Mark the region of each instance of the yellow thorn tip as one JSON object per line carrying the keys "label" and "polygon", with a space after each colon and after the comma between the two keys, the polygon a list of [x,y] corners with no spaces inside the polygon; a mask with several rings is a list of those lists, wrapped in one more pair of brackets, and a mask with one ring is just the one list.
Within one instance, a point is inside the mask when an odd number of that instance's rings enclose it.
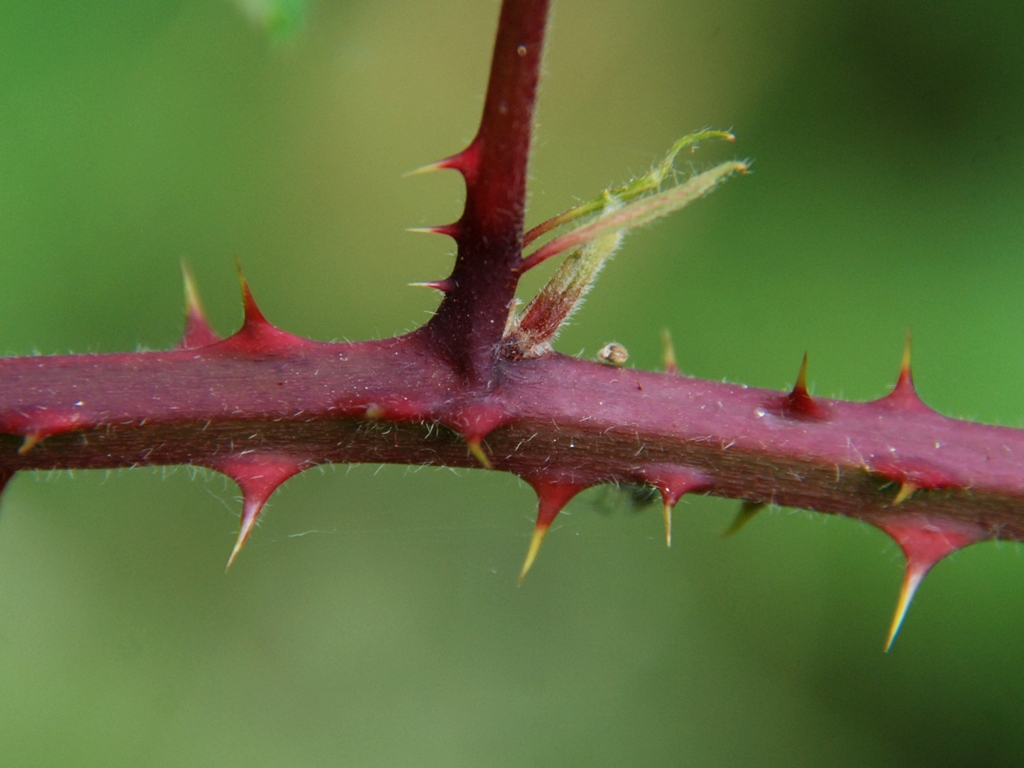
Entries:
{"label": "yellow thorn tip", "polygon": [[447,160],[442,160],[428,164],[407,172],[402,175],[402,178],[407,178],[446,169],[450,166],[447,165]]}
{"label": "yellow thorn tip", "polygon": [[892,506],[897,506],[911,497],[918,488],[914,483],[905,480],[901,485],[897,494],[892,503]]}
{"label": "yellow thorn tip", "polygon": [[467,440],[467,446],[470,452],[485,469],[493,469],[493,466],[489,458],[483,448],[480,440]]}
{"label": "yellow thorn tip", "polygon": [[533,565],[545,536],[548,530],[548,526],[537,525],[533,533],[526,557],[517,583],[521,586],[527,574]]}
{"label": "yellow thorn tip", "polygon": [[667,547],[671,547],[672,531],[672,508],[670,504],[666,503],[663,506],[663,513]]}
{"label": "yellow thorn tip", "polygon": [[667,373],[678,373],[679,370],[671,335],[668,329],[662,330],[663,356],[663,370]]}
{"label": "yellow thorn tip", "polygon": [[25,435],[22,444],[17,451],[19,455],[25,455],[43,439],[39,432],[33,432]]}
{"label": "yellow thorn tip", "polygon": [[195,283],[194,277],[187,263],[182,259],[181,266],[184,286],[185,308],[187,315],[195,315],[202,317],[204,313],[197,289]]}
{"label": "yellow thorn tip", "polygon": [[908,567],[904,578],[894,616],[888,634],[884,650],[886,654],[890,651],[895,639],[898,634],[911,602],[926,572],[921,570]]}
{"label": "yellow thorn tip", "polygon": [[236,255],[235,260],[235,265],[241,291],[244,298],[250,292],[248,284],[243,271],[240,260]]}
{"label": "yellow thorn tip", "polygon": [[225,573],[229,570],[235,559],[241,550],[256,522],[257,515],[248,516],[243,514],[242,522],[236,542],[231,552],[225,568]]}

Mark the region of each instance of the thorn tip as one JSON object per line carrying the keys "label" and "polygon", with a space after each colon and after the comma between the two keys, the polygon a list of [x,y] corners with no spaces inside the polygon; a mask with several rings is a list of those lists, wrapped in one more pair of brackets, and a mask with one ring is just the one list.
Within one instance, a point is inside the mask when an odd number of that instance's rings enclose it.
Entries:
{"label": "thorn tip", "polygon": [[897,494],[892,503],[892,506],[896,506],[902,503],[908,499],[918,490],[918,486],[909,481],[903,481]]}
{"label": "thorn tip", "polygon": [[225,573],[229,570],[255,525],[260,509],[261,505],[251,504],[246,502],[241,524],[238,535],[225,567]]}
{"label": "thorn tip", "polygon": [[806,379],[808,360],[808,355],[805,350],[802,360],[797,379],[793,389],[793,394],[801,393],[806,396],[808,394],[806,384]]}
{"label": "thorn tip", "polygon": [[887,637],[884,649],[884,653],[889,653],[897,636],[915,594],[928,570],[917,568],[908,565],[901,588],[899,597],[892,622]]}
{"label": "thorn tip", "polygon": [[662,331],[663,357],[663,369],[665,373],[672,374],[678,374],[679,370],[670,331],[667,328]]}
{"label": "thorn tip", "polygon": [[185,308],[186,315],[184,332],[177,349],[191,349],[209,345],[218,342],[220,338],[209,324],[205,316],[193,275],[186,261],[182,258],[181,265],[184,286]]}
{"label": "thorn tip", "polygon": [[450,292],[453,283],[448,279],[443,279],[445,280],[412,282],[408,283],[409,286],[414,287],[424,287],[434,289],[444,293]]}
{"label": "thorn tip", "polygon": [[31,432],[24,435],[22,444],[17,451],[18,455],[25,455],[30,451],[40,442],[44,439],[44,435],[39,432]]}
{"label": "thorn tip", "polygon": [[737,533],[759,513],[768,505],[762,502],[743,501],[732,523],[723,533],[723,537],[729,537]]}
{"label": "thorn tip", "polygon": [[422,175],[453,167],[448,163],[447,159],[430,163],[402,174],[402,178],[410,178],[418,175]]}
{"label": "thorn tip", "polygon": [[470,452],[485,469],[492,470],[493,466],[486,452],[482,447],[482,443],[480,439],[467,439],[466,443]]}
{"label": "thorn tip", "polygon": [[549,526],[538,523],[535,527],[527,553],[518,580],[518,585],[521,586],[527,574],[533,565],[535,561],[541,545],[547,533]]}

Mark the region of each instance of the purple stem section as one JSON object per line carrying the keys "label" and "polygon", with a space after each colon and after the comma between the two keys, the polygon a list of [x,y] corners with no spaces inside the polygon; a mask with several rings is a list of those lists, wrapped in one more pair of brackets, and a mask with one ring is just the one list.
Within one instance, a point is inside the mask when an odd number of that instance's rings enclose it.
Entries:
{"label": "purple stem section", "polygon": [[[786,410],[784,393],[670,375],[615,368],[554,354],[532,361],[496,361],[497,381],[486,393],[473,390],[416,334],[386,341],[349,344],[312,343],[268,354],[225,341],[198,349],[151,353],[1,359],[0,370],[0,479],[21,469],[99,468],[190,463],[211,466],[228,457],[271,455],[302,463],[358,462],[479,466],[455,430],[471,411],[497,417],[483,445],[496,469],[570,483],[643,482],[664,465],[689,468],[707,475],[713,495],[788,505],[879,521],[917,514],[933,521],[970,522],[994,537],[1024,541],[1024,430],[976,424],[940,416],[916,400],[889,397],[868,404],[816,399],[823,417],[810,419]],[[917,489],[904,500],[895,498],[909,484]],[[24,451],[28,435],[38,440]]]}
{"label": "purple stem section", "polygon": [[466,380],[485,385],[492,379],[495,354],[516,289],[523,242],[527,169],[533,125],[533,115],[549,0],[524,0],[503,3],[482,120],[477,136],[466,150],[450,159],[446,164],[463,172],[467,190],[464,214],[449,232],[459,244],[455,266],[449,279],[451,287],[425,331],[435,346]]}
{"label": "purple stem section", "polygon": [[0,359],[0,491],[16,470],[191,464],[216,468],[233,476],[246,491],[249,525],[275,483],[308,466],[329,462],[425,464],[473,467],[481,462],[526,478],[537,490],[546,515],[583,487],[605,482],[654,483],[669,503],[694,489],[753,502],[770,502],[862,518],[894,534],[918,574],[943,552],[985,538],[1024,540],[1024,430],[973,424],[938,415],[916,398],[907,364],[892,395],[868,404],[810,398],[802,384],[790,394],[599,365],[554,354],[531,360],[506,360],[497,351],[521,269],[526,173],[548,0],[506,0],[503,5],[481,128],[468,149],[438,165],[462,171],[467,187],[466,207],[459,222],[439,229],[456,238],[459,253],[439,311],[425,327],[404,337],[353,344],[318,344],[270,327],[244,287],[245,323],[233,337],[217,341],[190,299],[190,327],[180,348],[169,352]]}

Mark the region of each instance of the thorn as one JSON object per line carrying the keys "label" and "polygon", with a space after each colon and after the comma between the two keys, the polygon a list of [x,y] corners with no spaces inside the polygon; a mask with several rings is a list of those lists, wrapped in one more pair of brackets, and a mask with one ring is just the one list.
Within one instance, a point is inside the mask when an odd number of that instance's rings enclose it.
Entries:
{"label": "thorn", "polygon": [[201,316],[203,314],[200,300],[195,285],[194,277],[186,261],[182,258],[181,265],[184,286],[186,314],[190,314],[195,313]]}
{"label": "thorn", "polygon": [[918,488],[913,482],[907,481],[902,482],[898,492],[892,503],[892,506],[897,506],[911,497]]}
{"label": "thorn", "polygon": [[902,356],[900,372],[897,383],[897,387],[904,386],[908,386],[913,390],[913,385],[911,367],[911,329],[908,327],[905,338],[905,343]]}
{"label": "thorn", "polygon": [[543,526],[538,522],[535,527],[524,563],[518,578],[518,585],[521,586],[528,572],[532,567],[544,538],[550,526]]}
{"label": "thorn", "polygon": [[828,418],[829,413],[825,406],[814,399],[808,392],[806,384],[806,379],[808,356],[805,351],[797,378],[792,391],[773,407],[778,408],[784,416],[800,419],[824,420]]}
{"label": "thorn", "polygon": [[669,548],[671,544],[672,510],[685,493],[711,490],[713,480],[703,472],[684,466],[668,464],[653,464],[638,468],[634,473],[637,479],[658,489],[662,496],[663,504],[663,513],[666,535],[666,543]]}
{"label": "thorn", "polygon": [[236,256],[235,261],[242,297],[244,314],[243,327],[256,325],[259,324],[270,325],[258,307],[245,277],[238,257]]}
{"label": "thorn", "polygon": [[679,370],[670,331],[667,328],[662,330],[663,360],[663,369],[665,373],[672,374],[678,374]]}
{"label": "thorn", "polygon": [[905,399],[912,399],[920,402],[914,386],[911,365],[911,330],[908,328],[905,339],[905,343],[901,361],[900,370],[897,382],[890,397],[898,395]]}
{"label": "thorn", "polygon": [[289,457],[248,454],[232,457],[214,463],[212,467],[233,479],[242,491],[244,501],[239,533],[226,565],[226,570],[230,568],[252,530],[261,511],[269,498],[277,488],[304,468],[304,463]]}
{"label": "thorn", "polygon": [[891,623],[884,648],[884,653],[889,653],[903,622],[910,605],[917,590],[927,573],[928,569],[919,567],[912,569],[909,565],[906,569],[893,619]]}
{"label": "thorn", "polygon": [[402,174],[402,178],[409,178],[414,176],[426,174],[442,170],[451,169],[459,170],[455,160],[459,155],[452,156],[420,167]]}
{"label": "thorn", "polygon": [[895,506],[904,502],[919,490],[942,490],[968,487],[971,483],[962,473],[950,467],[908,456],[893,460],[874,461],[869,465],[868,470],[889,482],[899,484],[899,489],[890,506]]}
{"label": "thorn", "polygon": [[806,386],[806,377],[808,358],[807,352],[805,351],[799,371],[798,376],[791,395],[801,394],[807,396],[808,394]]}
{"label": "thorn", "polygon": [[452,289],[453,285],[452,281],[448,278],[443,280],[435,281],[413,282],[408,283],[409,286],[416,287],[422,287],[431,288],[446,293]]}
{"label": "thorn", "polygon": [[47,436],[39,432],[31,432],[24,435],[22,444],[17,451],[18,455],[25,455]]}
{"label": "thorn", "polygon": [[262,507],[261,503],[245,499],[243,506],[240,528],[239,532],[225,567],[225,573],[229,570],[234,561],[248,537],[255,524]]}
{"label": "thorn", "polygon": [[590,485],[562,479],[553,480],[545,477],[527,477],[522,477],[532,486],[538,498],[538,515],[531,541],[518,581],[520,586],[533,565],[545,536],[552,523],[559,513],[573,497]]}
{"label": "thorn", "polygon": [[873,524],[888,534],[899,545],[905,556],[906,568],[894,616],[886,639],[885,652],[889,652],[900,629],[916,591],[929,571],[946,556],[974,543],[991,538],[991,533],[975,525],[963,522],[939,519],[930,519],[920,515],[902,513],[897,516],[866,518]]}
{"label": "thorn", "polygon": [[934,412],[919,398],[914,385],[911,367],[911,332],[908,327],[901,363],[899,376],[893,390],[887,395],[873,402],[891,407],[895,407],[914,412]]}
{"label": "thorn", "polygon": [[500,407],[483,400],[478,400],[461,403],[445,414],[440,420],[442,424],[459,434],[465,441],[470,452],[484,468],[492,470],[493,466],[482,446],[482,442],[490,432],[508,423],[512,419],[507,407]]}
{"label": "thorn", "polygon": [[465,149],[458,153],[433,163],[426,165],[403,174],[403,178],[449,169],[458,170],[465,177],[468,183],[475,176],[479,160],[479,152],[477,140],[475,139]]}
{"label": "thorn", "polygon": [[459,222],[455,222],[450,224],[434,226],[406,228],[406,231],[411,233],[436,234],[448,236],[454,239],[458,239],[461,229]]}
{"label": "thorn", "polygon": [[95,425],[95,421],[82,402],[78,402],[73,409],[49,409],[45,407],[32,408],[27,412],[9,414],[0,420],[0,431],[10,434],[23,436],[23,441],[17,451],[18,455],[25,455],[44,440],[54,436],[87,429]]}
{"label": "thorn", "polygon": [[218,344],[217,349],[223,352],[229,351],[249,355],[283,355],[292,354],[304,348],[315,346],[317,343],[278,329],[269,322],[258,308],[243,272],[239,260],[235,258],[242,298],[244,315],[242,327],[228,338]]}
{"label": "thorn", "polygon": [[214,332],[205,317],[192,274],[186,262],[182,260],[181,264],[184,286],[186,319],[184,332],[181,340],[177,346],[178,349],[188,349],[202,347],[220,341],[220,337]]}
{"label": "thorn", "polygon": [[723,533],[723,537],[729,537],[737,533],[759,513],[769,505],[764,502],[743,501],[735,518],[731,524]]}
{"label": "thorn", "polygon": [[466,439],[466,443],[469,451],[485,469],[492,470],[493,466],[487,454],[483,448],[481,439]]}

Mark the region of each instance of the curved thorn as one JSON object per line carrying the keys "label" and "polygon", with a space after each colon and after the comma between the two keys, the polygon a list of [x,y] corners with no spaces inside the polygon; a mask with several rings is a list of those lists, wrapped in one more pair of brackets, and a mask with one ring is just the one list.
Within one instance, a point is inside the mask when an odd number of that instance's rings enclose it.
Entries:
{"label": "curved thorn", "polygon": [[723,537],[728,537],[736,534],[759,513],[768,506],[767,503],[759,502],[743,501],[739,510],[731,525],[722,533]]}
{"label": "curved thorn", "polygon": [[184,286],[185,306],[186,317],[184,333],[178,345],[178,349],[190,349],[205,346],[221,340],[206,319],[192,273],[186,261],[182,258],[181,265]]}
{"label": "curved thorn", "polygon": [[827,420],[830,414],[827,406],[815,400],[808,392],[806,383],[808,356],[805,351],[796,381],[791,392],[780,400],[775,401],[773,408],[778,410],[780,414],[789,418],[820,421]]}
{"label": "curved thorn", "polygon": [[25,455],[30,451],[40,442],[45,439],[45,435],[40,432],[30,432],[24,435],[22,444],[17,451],[18,455]]}
{"label": "curved thorn", "polygon": [[889,631],[885,648],[888,653],[903,621],[915,592],[926,574],[945,557],[970,545],[993,537],[992,532],[975,524],[941,519],[933,519],[916,513],[902,513],[897,515],[889,514],[866,519],[886,533],[900,546],[906,561],[904,578],[894,618]]}
{"label": "curved thorn", "polygon": [[918,413],[933,413],[932,409],[923,402],[916,392],[911,369],[911,338],[910,329],[908,328],[901,362],[900,371],[897,381],[890,393],[872,402],[871,404]]}
{"label": "curved thorn", "polygon": [[459,161],[461,153],[425,165],[402,174],[402,179],[448,169],[460,170]]}
{"label": "curved thorn", "polygon": [[431,288],[446,293],[451,290],[452,286],[451,281],[447,279],[434,281],[411,282],[407,284],[412,287],[422,287]]}
{"label": "curved thorn", "polygon": [[482,446],[482,441],[479,439],[467,439],[466,442],[469,451],[485,469],[492,470],[493,466],[487,454]]}
{"label": "curved thorn", "polygon": [[534,563],[546,533],[557,516],[573,497],[589,485],[568,479],[539,476],[524,476],[523,478],[533,487],[538,499],[538,512],[534,530],[525,560],[520,573],[519,584],[521,585],[527,573]]}
{"label": "curved thorn", "polygon": [[184,287],[186,313],[191,314],[195,313],[201,316],[203,314],[200,300],[195,285],[194,277],[188,264],[183,258],[181,264]]}
{"label": "curved thorn", "polygon": [[908,563],[905,573],[893,619],[887,637],[884,649],[884,653],[889,653],[906,615],[915,594],[928,571],[928,568],[914,567]]}
{"label": "curved thorn", "polygon": [[229,570],[255,525],[263,504],[255,500],[246,499],[244,503],[243,512],[241,520],[239,532],[225,567],[225,573]]}
{"label": "curved thorn", "polygon": [[407,232],[419,234],[436,234],[448,236],[456,239],[460,230],[458,221],[450,224],[422,227],[412,227],[406,228]]}
{"label": "curved thorn", "polygon": [[244,274],[238,257],[236,255],[235,262],[242,296],[244,316],[243,325],[249,325],[257,323],[270,325],[255,302],[253,295]]}
{"label": "curved thorn", "polygon": [[521,586],[525,578],[535,561],[541,545],[549,527],[548,525],[542,525],[538,522],[534,530],[525,560],[522,567],[517,584]]}
{"label": "curved thorn", "polygon": [[265,504],[272,494],[286,481],[301,471],[306,465],[300,460],[285,456],[248,454],[244,455],[228,457],[212,464],[213,468],[229,477],[237,483],[243,495],[243,509],[239,533],[227,563],[225,571],[230,568],[252,530]]}
{"label": "curved thorn", "polygon": [[892,506],[897,506],[908,499],[918,490],[918,486],[909,481],[902,482],[898,492],[892,503]]}
{"label": "curved thorn", "polygon": [[635,468],[635,479],[658,489],[663,501],[663,513],[666,535],[666,545],[671,547],[672,512],[674,507],[686,493],[710,490],[713,484],[712,478],[698,470],[680,465],[664,464],[652,464]]}

